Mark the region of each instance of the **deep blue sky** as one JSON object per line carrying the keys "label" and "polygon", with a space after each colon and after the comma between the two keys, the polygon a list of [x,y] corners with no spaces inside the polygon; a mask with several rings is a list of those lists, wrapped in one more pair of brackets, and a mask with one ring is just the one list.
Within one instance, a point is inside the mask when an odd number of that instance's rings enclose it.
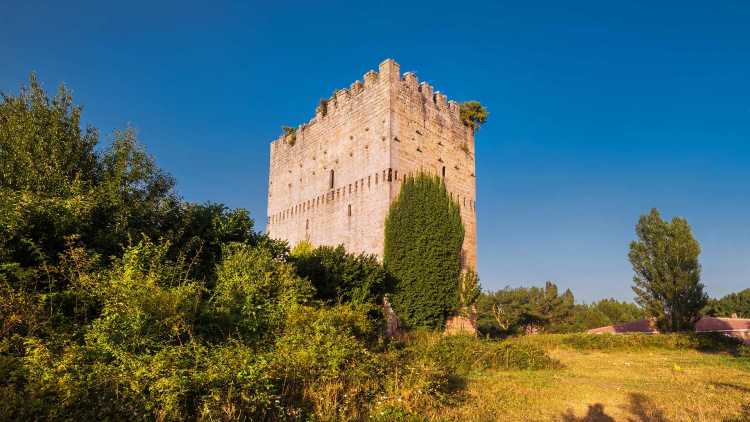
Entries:
{"label": "deep blue sky", "polygon": [[248,209],[264,228],[269,142],[280,133],[280,125],[296,125],[311,118],[318,99],[346,86],[389,56],[455,100],[479,99],[489,108],[492,117],[477,137],[479,269],[484,288],[536,284],[552,279],[584,301],[612,296],[631,300],[631,271],[626,254],[639,215],[656,206],[667,216],[686,216],[703,248],[704,281],[711,295],[721,295],[750,286],[750,1],[610,2],[535,2],[528,6],[490,2],[312,2],[204,3],[122,2],[117,7],[106,2],[4,2],[0,7],[0,91],[15,92],[33,69],[50,90],[65,81],[85,108],[85,120],[107,133],[131,123],[162,166],[177,178],[179,191],[187,200],[219,202]]}

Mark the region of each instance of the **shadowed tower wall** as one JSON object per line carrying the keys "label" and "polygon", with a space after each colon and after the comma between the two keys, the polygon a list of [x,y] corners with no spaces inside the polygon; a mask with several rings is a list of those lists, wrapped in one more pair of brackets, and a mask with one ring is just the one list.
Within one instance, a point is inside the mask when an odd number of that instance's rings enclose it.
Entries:
{"label": "shadowed tower wall", "polygon": [[465,267],[476,267],[476,187],[473,132],[461,123],[458,105],[424,82],[419,83],[414,73],[400,74],[399,65],[389,58],[380,64],[379,72],[369,71],[364,76],[364,84],[357,80],[347,89],[337,91],[309,122],[298,127],[293,143],[290,136],[283,136],[271,143],[268,208],[268,232],[271,237],[287,240],[292,246],[302,240],[308,240],[314,245],[344,245],[349,252],[375,254],[382,259],[384,243],[384,223],[391,203],[397,196],[405,175],[425,171],[444,177],[447,189],[459,205],[466,234],[462,254]]}

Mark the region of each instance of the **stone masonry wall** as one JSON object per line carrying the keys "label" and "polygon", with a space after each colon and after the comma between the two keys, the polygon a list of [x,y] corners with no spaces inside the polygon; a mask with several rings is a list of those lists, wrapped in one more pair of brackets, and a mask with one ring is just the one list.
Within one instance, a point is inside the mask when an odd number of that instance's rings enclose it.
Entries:
{"label": "stone masonry wall", "polygon": [[[476,187],[473,131],[469,129],[460,121],[459,104],[454,101],[448,101],[446,96],[438,92],[433,92],[433,87],[425,82],[419,83],[415,74],[407,73],[393,83],[391,165],[399,174],[399,182],[404,174],[412,174],[422,170],[443,177],[447,188],[455,201],[459,204],[465,231],[463,250],[463,266],[476,268],[476,215],[475,211]],[[398,193],[398,185],[392,191],[391,199],[395,199]],[[398,74],[398,64],[390,62],[395,68],[393,72]]]}
{"label": "stone masonry wall", "polygon": [[271,158],[269,180],[268,231],[271,237],[287,240],[292,246],[302,240],[308,240],[314,245],[331,245],[344,244],[348,251],[374,254],[382,258],[384,223],[391,201],[396,198],[405,174],[413,173],[421,169],[444,176],[448,189],[459,204],[466,232],[463,250],[464,266],[476,266],[476,238],[474,142],[473,133],[460,122],[458,104],[437,93],[426,83],[419,84],[414,74],[406,73],[402,80],[397,62],[389,59],[380,64],[379,72],[369,71],[364,76],[364,84],[357,81],[348,89],[340,90],[328,100],[327,111],[318,110],[313,120],[298,127],[294,146],[283,136],[271,143]]}

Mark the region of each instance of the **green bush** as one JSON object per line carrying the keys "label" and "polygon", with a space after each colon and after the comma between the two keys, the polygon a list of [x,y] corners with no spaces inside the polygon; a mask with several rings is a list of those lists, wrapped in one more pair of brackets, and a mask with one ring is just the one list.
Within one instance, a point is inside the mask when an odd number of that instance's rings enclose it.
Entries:
{"label": "green bush", "polygon": [[337,305],[329,308],[299,307],[287,314],[285,333],[275,343],[273,355],[273,378],[284,381],[280,392],[285,408],[297,408],[301,415],[313,415],[320,420],[359,420],[366,416],[368,403],[376,393],[382,389],[383,379],[381,375],[383,370],[377,355],[367,346],[376,334],[375,324],[368,316],[369,307],[365,305]]}
{"label": "green bush", "polygon": [[545,349],[566,348],[582,351],[621,351],[625,350],[634,351],[649,349],[687,350],[697,350],[707,352],[719,352],[735,354],[744,353],[742,342],[735,338],[729,337],[719,333],[672,333],[655,335],[634,333],[626,334],[551,334],[517,337],[507,340],[515,344],[535,345]]}
{"label": "green bush", "polygon": [[292,250],[291,259],[299,276],[308,278],[315,288],[315,297],[329,303],[342,303],[349,302],[357,304],[377,304],[381,303],[383,295],[391,291],[393,287],[393,279],[374,255],[358,254],[347,253],[343,246],[320,246],[314,249],[308,242],[301,242]]}
{"label": "green bush", "polygon": [[525,370],[552,369],[560,366],[559,362],[551,358],[539,347],[529,344],[517,344],[487,340],[480,340],[470,336],[460,335],[458,336],[450,336],[440,339],[431,351],[435,359],[453,373],[460,375],[466,375],[474,371],[479,371],[487,369],[516,370]]}
{"label": "green bush", "polygon": [[211,327],[220,336],[235,336],[246,342],[256,343],[269,341],[281,333],[286,313],[291,311],[299,304],[307,302],[313,294],[313,290],[308,281],[297,276],[292,266],[278,260],[266,248],[256,248],[241,244],[231,244],[226,246],[224,252],[225,259],[217,268],[217,283],[211,298],[206,316],[214,323]]}
{"label": "green bush", "polygon": [[409,176],[404,179],[399,195],[392,204],[385,223],[384,263],[387,270],[395,277],[396,285],[392,303],[399,317],[412,327],[442,327],[447,316],[458,307],[458,284],[461,266],[461,251],[464,235],[459,206],[450,196],[442,180],[438,177],[425,174],[420,174],[413,177]]}

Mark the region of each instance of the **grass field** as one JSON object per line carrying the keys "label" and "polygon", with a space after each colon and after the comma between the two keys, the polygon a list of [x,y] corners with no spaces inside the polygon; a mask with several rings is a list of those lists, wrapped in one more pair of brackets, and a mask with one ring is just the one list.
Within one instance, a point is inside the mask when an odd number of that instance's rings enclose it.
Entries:
{"label": "grass field", "polygon": [[466,387],[454,406],[447,406],[428,416],[436,420],[487,421],[626,421],[648,422],[681,421],[750,421],[750,358],[738,358],[722,353],[705,353],[694,350],[649,349],[628,351],[584,351],[548,345],[548,353],[565,365],[562,369],[531,371],[485,371],[469,377]]}

